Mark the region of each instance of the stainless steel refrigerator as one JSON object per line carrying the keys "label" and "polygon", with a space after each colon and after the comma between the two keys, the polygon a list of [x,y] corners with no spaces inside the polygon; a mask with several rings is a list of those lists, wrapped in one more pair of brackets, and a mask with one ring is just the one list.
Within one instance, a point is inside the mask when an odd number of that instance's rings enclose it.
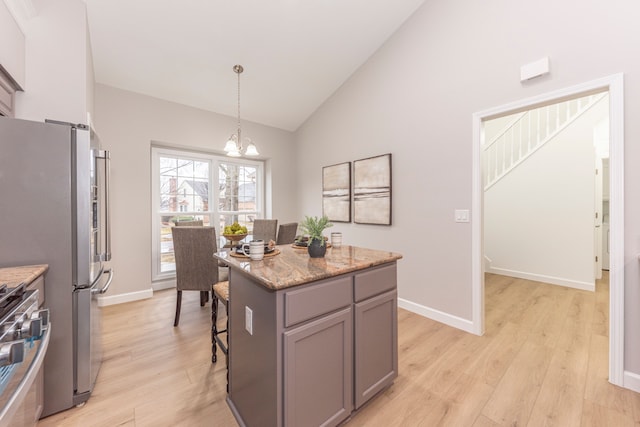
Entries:
{"label": "stainless steel refrigerator", "polygon": [[39,264],[49,264],[49,269],[45,276],[45,305],[50,309],[53,331],[44,364],[44,417],[85,402],[92,391],[102,358],[100,309],[97,303],[97,296],[107,291],[114,274],[105,264],[111,258],[109,212],[109,153],[100,149],[98,140],[88,126],[54,121],[38,122],[0,117],[0,267]]}

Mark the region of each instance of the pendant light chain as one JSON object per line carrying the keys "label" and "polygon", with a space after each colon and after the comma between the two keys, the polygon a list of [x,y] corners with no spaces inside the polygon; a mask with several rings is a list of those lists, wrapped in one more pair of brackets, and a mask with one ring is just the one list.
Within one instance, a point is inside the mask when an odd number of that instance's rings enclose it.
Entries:
{"label": "pendant light chain", "polygon": [[[240,88],[240,74],[245,70],[241,65],[234,65],[233,70],[237,75],[237,134],[230,137],[225,146],[224,150],[229,156],[236,157],[240,157],[243,150],[241,131],[241,110],[240,99],[241,95]],[[255,145],[251,140],[247,138],[248,145],[244,154],[248,156],[258,156],[259,154]]]}
{"label": "pendant light chain", "polygon": [[240,73],[243,71],[241,65],[239,69],[235,68],[239,66],[237,66],[233,69],[236,71],[237,75],[237,89],[238,117],[238,133],[239,143],[241,142],[240,139]]}
{"label": "pendant light chain", "polygon": [[237,75],[237,91],[238,101],[237,99],[238,105],[238,121],[237,125],[238,127],[237,136],[238,140],[237,142],[239,150],[242,150],[241,126],[240,119],[240,75],[244,70],[242,65],[236,65],[232,68]]}

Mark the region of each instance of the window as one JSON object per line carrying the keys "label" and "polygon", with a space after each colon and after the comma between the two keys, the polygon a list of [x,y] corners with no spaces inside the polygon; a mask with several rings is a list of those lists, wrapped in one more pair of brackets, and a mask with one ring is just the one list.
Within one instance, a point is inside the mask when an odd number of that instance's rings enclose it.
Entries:
{"label": "window", "polygon": [[220,162],[218,168],[219,190],[219,210],[221,226],[237,222],[251,230],[251,224],[255,218],[260,217],[260,211],[258,207],[257,186],[258,168],[255,166],[251,166],[227,162]]}
{"label": "window", "polygon": [[[175,271],[171,228],[178,220],[202,220],[204,225],[216,226],[216,234],[220,237],[225,226],[237,221],[251,230],[253,219],[263,217],[263,162],[240,159],[232,161],[226,157],[157,147],[152,147],[152,195],[153,213],[152,224],[153,228],[152,245],[152,280],[158,280],[174,277]],[[223,237],[218,245],[224,244]]]}

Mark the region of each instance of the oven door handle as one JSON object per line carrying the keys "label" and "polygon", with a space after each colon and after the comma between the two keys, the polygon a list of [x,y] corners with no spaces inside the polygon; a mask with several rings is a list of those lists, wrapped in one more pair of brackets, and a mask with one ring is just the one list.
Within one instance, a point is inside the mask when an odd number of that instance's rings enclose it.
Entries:
{"label": "oven door handle", "polygon": [[39,372],[44,360],[49,343],[51,332],[51,323],[48,328],[43,333],[40,344],[34,357],[27,371],[14,392],[9,398],[4,407],[0,413],[0,427],[10,427],[15,412],[24,400],[34,382]]}
{"label": "oven door handle", "polygon": [[[100,280],[96,280],[95,284],[92,286],[91,291],[92,294],[103,294],[107,292],[112,282],[113,278],[113,268],[108,268],[110,269],[104,270],[104,273],[108,273],[109,277],[106,283],[103,287],[99,289],[96,287]],[[102,274],[100,274],[99,278],[100,278]]]}

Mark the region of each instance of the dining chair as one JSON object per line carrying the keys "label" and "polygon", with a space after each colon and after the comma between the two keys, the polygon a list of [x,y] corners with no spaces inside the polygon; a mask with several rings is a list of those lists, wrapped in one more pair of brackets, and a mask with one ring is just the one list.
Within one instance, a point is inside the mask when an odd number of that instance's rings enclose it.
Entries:
{"label": "dining chair", "polygon": [[276,241],[277,225],[277,219],[255,219],[253,223],[253,229],[252,233],[254,241],[255,240],[261,239],[268,243],[271,240]]}
{"label": "dining chair", "polygon": [[177,221],[175,222],[175,226],[203,226],[203,220],[192,220],[186,221]]}
{"label": "dining chair", "polygon": [[283,224],[279,226],[276,243],[277,245],[286,244],[290,244],[294,243],[298,227],[298,222]]}
{"label": "dining chair", "polygon": [[175,259],[177,300],[174,327],[179,325],[182,296],[182,292],[187,290],[200,291],[200,305],[204,306],[213,285],[222,280],[217,260],[212,257],[217,250],[217,244],[215,227],[195,226],[180,226],[171,228],[172,234]]}

